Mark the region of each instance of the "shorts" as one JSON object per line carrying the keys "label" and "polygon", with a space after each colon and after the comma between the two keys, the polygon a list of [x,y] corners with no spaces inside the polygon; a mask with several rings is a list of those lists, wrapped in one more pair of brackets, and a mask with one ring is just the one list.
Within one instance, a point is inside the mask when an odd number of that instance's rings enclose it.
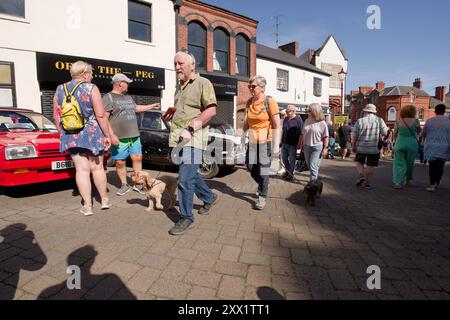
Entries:
{"label": "shorts", "polygon": [[365,164],[368,166],[374,167],[378,167],[378,165],[380,157],[380,153],[374,154],[370,154],[356,153],[354,162],[355,161],[358,162],[364,165]]}
{"label": "shorts", "polygon": [[120,142],[118,146],[111,146],[111,151],[112,159],[115,160],[124,160],[128,158],[128,156],[133,155],[138,155],[142,154],[142,147],[140,137],[135,137],[131,138],[127,138],[121,139],[118,141]]}
{"label": "shorts", "polygon": [[345,140],[341,141],[339,141],[339,145],[341,149],[352,149],[351,143]]}
{"label": "shorts", "polygon": [[88,156],[95,157],[104,155],[104,150],[99,151],[99,154],[95,155],[94,156],[93,152],[89,149],[78,147],[73,147],[68,149],[68,152],[70,156],[78,155],[87,157]]}

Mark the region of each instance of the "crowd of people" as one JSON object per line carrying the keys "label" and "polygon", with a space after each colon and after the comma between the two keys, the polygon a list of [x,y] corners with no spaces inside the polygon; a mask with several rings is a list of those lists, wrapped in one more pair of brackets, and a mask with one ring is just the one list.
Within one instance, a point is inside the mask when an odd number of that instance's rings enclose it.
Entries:
{"label": "crowd of people", "polygon": [[[248,86],[251,97],[247,102],[242,138],[242,143],[248,141],[246,164],[251,177],[257,185],[257,198],[254,204],[254,210],[263,210],[268,200],[272,159],[280,159],[284,168],[283,179],[293,181],[298,151],[302,152],[308,168],[310,183],[319,179],[321,159],[335,157],[335,140],[339,142],[341,159],[346,160],[353,152],[358,174],[356,185],[372,190],[372,178],[381,156],[385,156],[392,150],[394,159],[393,168],[393,185],[395,189],[401,189],[410,185],[413,175],[414,161],[422,146],[424,160],[429,162],[430,185],[425,190],[433,192],[439,187],[446,161],[450,160],[450,124],[443,105],[438,105],[435,110],[436,116],[428,120],[421,131],[414,105],[404,106],[393,129],[389,129],[381,117],[377,116],[377,107],[372,104],[367,104],[363,110],[364,115],[351,127],[349,121],[336,129],[330,120],[326,121],[320,104],[314,103],[308,106],[308,117],[304,120],[295,113],[295,106],[290,105],[282,112],[274,98],[266,94],[267,79],[259,74],[249,79]],[[87,216],[93,214],[91,176],[101,198],[101,209],[107,209],[111,207],[107,194],[107,182],[103,162],[104,154],[109,150],[116,165],[116,169],[121,185],[117,192],[120,197],[131,190],[142,192],[139,186],[131,186],[127,183],[126,160],[130,156],[134,174],[142,171],[142,150],[135,113],[161,108],[160,104],[137,105],[127,93],[132,80],[120,73],[112,77],[112,91],[102,97],[97,86],[92,84],[93,70],[91,64],[77,60],[70,69],[71,81],[57,88],[54,98],[54,116],[61,138],[61,152],[68,151],[75,165],[77,186],[83,201],[80,212]],[[178,81],[170,127],[169,146],[177,150],[179,158],[178,195],[180,218],[168,232],[172,235],[181,235],[194,224],[193,206],[194,194],[204,203],[197,213],[206,215],[219,200],[218,194],[212,192],[198,172],[203,153],[207,146],[209,123],[216,114],[217,102],[213,86],[209,80],[199,75],[195,70],[196,62],[194,56],[187,52],[179,51],[174,58],[174,66]],[[63,100],[67,98],[68,91],[72,91],[86,122],[82,130],[68,131],[61,126]]]}

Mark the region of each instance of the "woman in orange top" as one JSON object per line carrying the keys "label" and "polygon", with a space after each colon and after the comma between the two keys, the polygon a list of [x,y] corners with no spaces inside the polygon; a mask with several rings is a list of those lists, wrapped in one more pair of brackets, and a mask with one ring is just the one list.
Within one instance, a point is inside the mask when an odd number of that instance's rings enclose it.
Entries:
{"label": "woman in orange top", "polygon": [[247,115],[243,130],[248,132],[249,143],[247,151],[246,163],[252,177],[258,185],[258,198],[255,204],[255,209],[262,210],[265,206],[268,193],[270,165],[271,163],[271,157],[278,158],[280,150],[280,140],[281,136],[280,123],[279,108],[275,100],[265,95],[266,79],[262,76],[257,75],[250,79],[248,87],[253,97],[247,103],[246,111]]}

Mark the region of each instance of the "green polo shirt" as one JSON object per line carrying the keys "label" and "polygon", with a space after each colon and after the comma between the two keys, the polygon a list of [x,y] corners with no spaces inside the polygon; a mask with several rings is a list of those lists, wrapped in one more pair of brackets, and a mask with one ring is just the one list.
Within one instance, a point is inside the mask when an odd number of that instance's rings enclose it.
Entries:
{"label": "green polo shirt", "polygon": [[[176,111],[173,117],[171,127],[169,139],[169,146],[174,147],[177,145],[181,131],[187,127],[193,120],[199,117],[206,107],[212,104],[217,105],[216,97],[213,86],[209,80],[198,75],[197,75],[187,83],[184,87],[178,86],[175,95],[174,103]],[[208,124],[194,133],[193,137],[186,146],[189,146],[200,149],[205,150],[207,146],[209,125]]]}

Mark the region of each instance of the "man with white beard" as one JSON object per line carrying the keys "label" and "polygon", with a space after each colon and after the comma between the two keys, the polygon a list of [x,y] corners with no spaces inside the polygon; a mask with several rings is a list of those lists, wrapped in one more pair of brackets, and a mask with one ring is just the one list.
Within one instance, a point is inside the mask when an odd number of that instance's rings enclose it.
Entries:
{"label": "man with white beard", "polygon": [[168,231],[172,235],[181,235],[194,224],[193,207],[193,198],[194,194],[205,204],[199,209],[198,214],[207,214],[213,205],[217,203],[218,195],[212,192],[197,171],[202,160],[202,155],[208,144],[209,121],[216,115],[217,102],[213,86],[209,80],[198,75],[195,70],[195,57],[188,53],[180,51],[175,54],[174,65],[179,83],[176,90],[174,103],[176,110],[173,116],[170,130],[169,147],[176,147],[182,140],[183,144],[179,161],[178,196],[181,219]]}

